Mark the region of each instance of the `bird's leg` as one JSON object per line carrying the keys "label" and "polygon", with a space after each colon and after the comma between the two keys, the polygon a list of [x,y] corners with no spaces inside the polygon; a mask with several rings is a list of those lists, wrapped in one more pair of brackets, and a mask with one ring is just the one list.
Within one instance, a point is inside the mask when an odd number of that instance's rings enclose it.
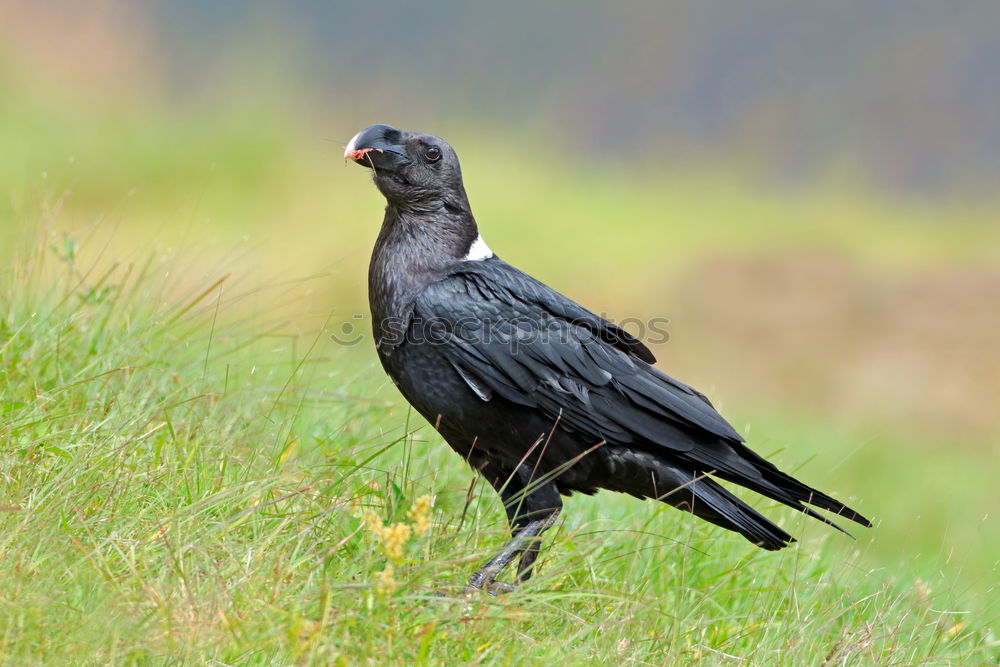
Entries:
{"label": "bird's leg", "polygon": [[531,576],[534,563],[540,552],[541,538],[541,534],[555,523],[560,511],[556,509],[541,521],[545,522],[538,530],[534,537],[532,537],[521,555],[518,567],[517,580],[520,582],[527,581]]}
{"label": "bird's leg", "polygon": [[524,581],[530,577],[532,565],[538,554],[539,535],[554,523],[560,510],[554,510],[548,516],[528,522],[504,547],[500,552],[486,563],[469,579],[468,586],[479,589],[485,588],[491,593],[511,591],[515,586],[495,581],[495,577],[515,559],[520,555],[521,559],[518,570],[518,581]]}
{"label": "bird's leg", "polygon": [[[481,567],[469,580],[469,588],[484,589],[493,594],[512,591],[515,585],[495,581],[496,576],[520,555],[517,580],[524,581],[530,578],[532,567],[539,553],[540,535],[553,525],[562,507],[561,498],[555,485],[551,483],[539,485],[527,491],[521,474],[516,473],[497,481],[488,477],[503,499],[513,537],[500,552]],[[530,472],[523,467],[519,472],[526,478]]]}

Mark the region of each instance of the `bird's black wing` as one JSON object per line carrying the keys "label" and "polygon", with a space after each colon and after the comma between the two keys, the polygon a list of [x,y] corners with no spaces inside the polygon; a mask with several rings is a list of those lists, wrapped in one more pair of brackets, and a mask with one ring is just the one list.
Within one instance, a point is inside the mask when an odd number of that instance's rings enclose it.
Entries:
{"label": "bird's black wing", "polygon": [[[443,352],[464,377],[475,380],[477,394],[485,388],[517,403],[539,408],[561,418],[564,425],[617,443],[628,444],[640,439],[658,443],[673,432],[663,430],[663,422],[711,437],[741,442],[741,437],[698,392],[652,368],[644,359],[653,359],[647,348],[630,334],[499,259],[461,263],[447,277],[430,285],[416,299],[414,314],[437,329]],[[687,451],[694,443],[661,443]]]}
{"label": "bird's black wing", "polygon": [[867,520],[833,499],[789,477],[741,443],[743,439],[700,393],[648,365],[653,355],[633,336],[503,261],[496,259],[458,263],[444,278],[429,285],[414,301],[414,317],[431,325],[439,350],[484,402],[497,395],[514,403],[539,409],[566,427],[618,445],[644,444],[664,447],[663,453],[698,470],[715,474],[823,519],[802,506],[803,501],[867,524]]}

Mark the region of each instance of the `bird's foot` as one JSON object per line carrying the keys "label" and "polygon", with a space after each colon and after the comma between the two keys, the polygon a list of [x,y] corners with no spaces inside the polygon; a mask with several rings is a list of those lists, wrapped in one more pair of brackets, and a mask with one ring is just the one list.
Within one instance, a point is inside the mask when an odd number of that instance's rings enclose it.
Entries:
{"label": "bird's foot", "polygon": [[513,593],[517,588],[516,584],[500,581],[491,581],[485,586],[485,590],[491,595],[495,597],[500,596],[498,595]]}
{"label": "bird's foot", "polygon": [[495,578],[504,567],[499,564],[492,561],[473,574],[470,578],[463,592],[468,596],[473,595],[476,591],[483,590],[495,597],[501,594],[513,592],[516,588],[516,584],[498,581]]}
{"label": "bird's foot", "polygon": [[491,596],[496,597],[514,592],[518,586],[511,583],[493,580],[489,580],[476,584],[471,582],[463,588],[463,594],[470,597],[480,591],[485,591]]}

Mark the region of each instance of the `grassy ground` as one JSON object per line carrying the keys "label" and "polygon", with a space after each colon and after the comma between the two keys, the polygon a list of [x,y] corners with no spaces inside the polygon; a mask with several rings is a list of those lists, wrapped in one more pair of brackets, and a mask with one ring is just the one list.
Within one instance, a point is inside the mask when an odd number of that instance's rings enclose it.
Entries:
{"label": "grassy ground", "polygon": [[[858,543],[774,509],[803,541],[785,552],[767,553],[671,510],[611,495],[570,499],[534,581],[504,599],[460,595],[462,579],[505,538],[499,504],[458,458],[403,409],[368,363],[346,358],[321,334],[291,339],[267,334],[272,317],[226,305],[240,300],[212,279],[169,301],[155,261],[122,266],[107,275],[88,271],[72,241],[51,234],[42,244],[28,244],[0,278],[0,407],[0,552],[8,566],[0,570],[0,652],[8,663],[91,664],[146,662],[405,664],[669,663],[838,664],[989,664],[998,658],[993,581],[974,579],[932,549],[928,579],[906,564],[935,539],[926,525],[911,526],[904,563],[893,563],[865,537]],[[870,474],[863,508],[880,507],[914,479]],[[764,427],[778,438],[820,438],[820,427],[787,422]],[[373,518],[412,527],[400,549],[376,529]],[[428,531],[418,536],[411,507],[428,493],[433,499]],[[838,470],[809,472],[828,485],[853,476],[851,456]]]}

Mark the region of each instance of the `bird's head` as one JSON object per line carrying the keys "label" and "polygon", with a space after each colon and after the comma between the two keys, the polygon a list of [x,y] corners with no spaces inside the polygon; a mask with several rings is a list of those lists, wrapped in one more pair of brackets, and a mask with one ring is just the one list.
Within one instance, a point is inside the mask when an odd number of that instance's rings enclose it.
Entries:
{"label": "bird's head", "polygon": [[345,147],[344,157],[372,170],[375,183],[390,205],[413,209],[436,210],[447,208],[468,209],[458,158],[454,150],[440,138],[422,133],[402,131],[387,125],[378,124],[365,128],[355,135]]}

